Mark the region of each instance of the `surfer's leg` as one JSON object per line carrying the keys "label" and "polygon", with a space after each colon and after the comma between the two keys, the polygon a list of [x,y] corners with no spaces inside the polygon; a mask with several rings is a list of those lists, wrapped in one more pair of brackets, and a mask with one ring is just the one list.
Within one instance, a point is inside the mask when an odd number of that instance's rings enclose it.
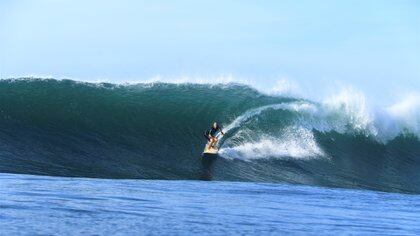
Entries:
{"label": "surfer's leg", "polygon": [[212,137],[210,145],[210,147],[214,148],[214,146],[216,143],[218,139],[216,137]]}

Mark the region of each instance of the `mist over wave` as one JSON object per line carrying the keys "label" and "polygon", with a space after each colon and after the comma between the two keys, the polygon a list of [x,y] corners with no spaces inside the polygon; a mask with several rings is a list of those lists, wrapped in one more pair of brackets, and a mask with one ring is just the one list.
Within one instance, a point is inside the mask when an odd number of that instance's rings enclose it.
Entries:
{"label": "mist over wave", "polygon": [[182,179],[196,179],[201,165],[200,158],[205,142],[202,136],[213,120],[221,122],[227,134],[221,140],[220,157],[215,164],[214,180],[230,180],[284,182],[339,187],[364,188],[387,191],[410,192],[420,193],[420,141],[420,97],[414,94],[399,103],[383,108],[369,107],[363,94],[350,90],[337,91],[337,94],[323,101],[313,101],[299,97],[276,95],[261,92],[249,86],[235,83],[221,83],[213,85],[192,83],[149,83],[127,84],[93,83],[48,79],[13,79],[0,81],[0,171],[5,172],[49,175],[109,178]]}

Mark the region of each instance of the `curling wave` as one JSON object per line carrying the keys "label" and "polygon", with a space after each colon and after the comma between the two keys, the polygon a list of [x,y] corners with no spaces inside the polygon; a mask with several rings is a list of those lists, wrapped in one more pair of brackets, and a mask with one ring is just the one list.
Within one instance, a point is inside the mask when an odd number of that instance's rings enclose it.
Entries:
{"label": "curling wave", "polygon": [[215,164],[213,176],[215,180],[263,181],[295,183],[339,187],[362,188],[389,191],[420,193],[420,140],[420,99],[413,95],[406,100],[388,108],[372,110],[367,107],[363,95],[353,91],[344,91],[324,102],[315,102],[307,99],[266,95],[246,85],[232,83],[214,85],[182,83],[178,84],[164,83],[116,84],[79,82],[68,80],[40,79],[13,79],[0,81],[0,172],[66,176],[76,176],[106,178],[183,179],[197,179],[201,164],[200,158],[204,143],[202,133],[213,120],[221,121],[227,134],[221,139],[220,157]]}

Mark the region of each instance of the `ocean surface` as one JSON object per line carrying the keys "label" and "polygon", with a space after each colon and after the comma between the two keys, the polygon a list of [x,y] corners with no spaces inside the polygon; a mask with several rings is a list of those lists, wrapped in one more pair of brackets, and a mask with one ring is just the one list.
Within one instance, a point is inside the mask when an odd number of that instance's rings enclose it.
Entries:
{"label": "ocean surface", "polygon": [[[149,83],[127,84],[91,83],[68,80],[21,78],[0,80],[0,234],[130,234],[139,233],[162,234],[219,234],[230,233],[245,234],[294,232],[298,233],[401,234],[419,234],[420,154],[420,102],[415,98],[385,107],[371,107],[362,94],[345,90],[324,101],[315,101],[297,96],[265,93],[245,84]],[[206,141],[202,135],[214,120],[221,123],[226,134],[220,138],[218,155],[201,155]]]}
{"label": "ocean surface", "polygon": [[138,235],[146,234],[157,235],[222,235],[243,234],[256,235],[301,234],[320,234],[335,235],[339,234],[414,235],[420,234],[420,196],[362,190],[336,189],[285,184],[216,181],[212,182],[185,180],[170,181],[166,180],[122,180],[54,177],[8,174],[0,174],[0,229],[2,235]]}

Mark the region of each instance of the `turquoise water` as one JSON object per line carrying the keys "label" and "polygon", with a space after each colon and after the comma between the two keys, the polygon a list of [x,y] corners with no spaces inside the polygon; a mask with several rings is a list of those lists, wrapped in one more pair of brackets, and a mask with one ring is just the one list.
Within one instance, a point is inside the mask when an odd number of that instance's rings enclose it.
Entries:
{"label": "turquoise water", "polygon": [[54,177],[8,174],[0,174],[0,227],[2,235],[138,235],[146,234],[159,235],[185,235],[198,234],[215,235],[236,234],[273,235],[290,233],[297,234],[373,234],[416,235],[420,234],[420,196],[360,190],[336,189],[296,185],[241,182],[162,180],[117,180],[78,178]]}

